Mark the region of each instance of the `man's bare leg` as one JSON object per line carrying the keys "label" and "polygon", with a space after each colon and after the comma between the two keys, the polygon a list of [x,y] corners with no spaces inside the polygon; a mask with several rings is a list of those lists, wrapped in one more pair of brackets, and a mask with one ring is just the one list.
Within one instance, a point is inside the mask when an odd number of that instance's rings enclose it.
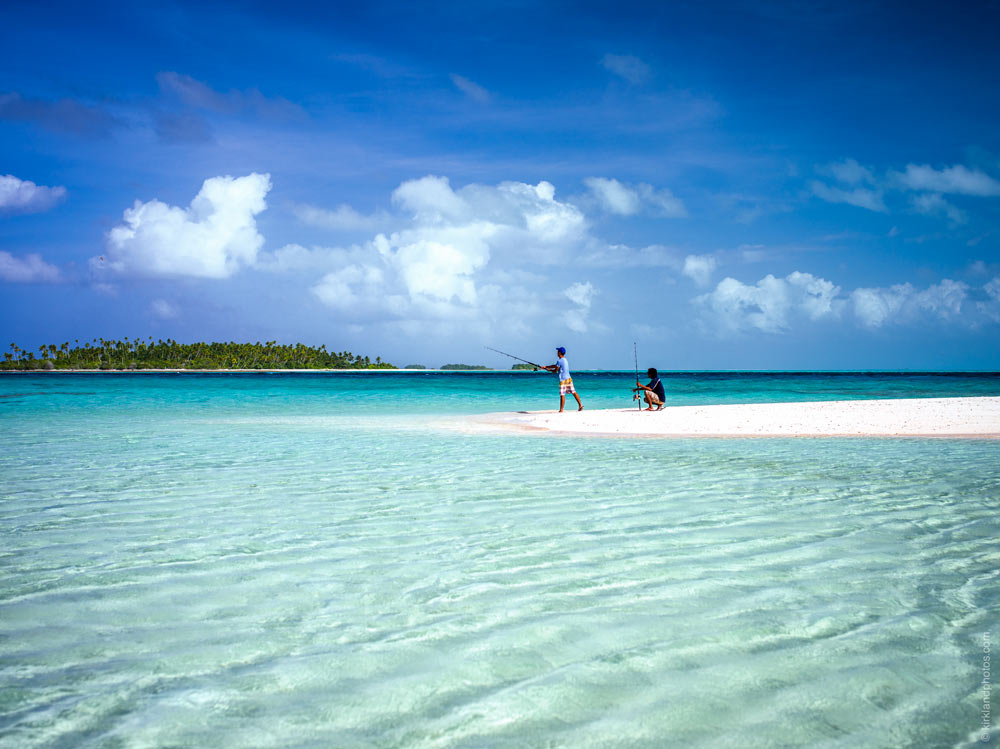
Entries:
{"label": "man's bare leg", "polygon": [[564,410],[565,399],[565,395],[561,393],[560,398],[560,407],[559,411],[561,414]]}
{"label": "man's bare leg", "polygon": [[579,406],[578,411],[582,411],[584,407],[583,406],[581,400],[576,392],[573,393],[573,394]]}

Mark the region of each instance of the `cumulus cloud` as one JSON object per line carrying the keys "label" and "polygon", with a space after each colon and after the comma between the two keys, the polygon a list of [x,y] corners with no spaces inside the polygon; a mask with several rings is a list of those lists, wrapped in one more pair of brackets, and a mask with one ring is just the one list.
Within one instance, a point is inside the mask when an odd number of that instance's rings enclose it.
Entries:
{"label": "cumulus cloud", "polygon": [[578,282],[563,290],[563,295],[576,305],[575,309],[567,309],[563,316],[563,320],[569,329],[579,333],[587,333],[587,318],[591,305],[593,297],[597,292],[590,282]]}
{"label": "cumulus cloud", "polygon": [[900,311],[908,298],[913,295],[914,289],[910,284],[901,284],[884,289],[864,288],[857,289],[850,295],[855,314],[865,327],[879,327],[888,319],[897,315]]}
{"label": "cumulus cloud", "polygon": [[490,256],[488,237],[491,229],[482,225],[460,228],[453,228],[435,233],[435,238],[414,236],[393,246],[386,239],[383,253],[397,270],[411,296],[429,298],[445,301],[453,300],[468,305],[475,305],[477,298],[473,274],[486,264]]}
{"label": "cumulus cloud", "polygon": [[599,62],[605,69],[632,84],[640,84],[649,80],[651,73],[649,66],[637,57],[630,55],[617,55],[608,53]]}
{"label": "cumulus cloud", "polygon": [[10,174],[0,177],[0,212],[19,213],[28,213],[41,212],[49,209],[66,196],[66,189],[61,186],[51,187],[36,185],[33,181],[22,180]]}
{"label": "cumulus cloud", "polygon": [[890,177],[895,184],[904,189],[937,193],[960,194],[985,197],[1000,196],[1000,182],[979,170],[971,170],[963,165],[957,165],[938,170],[928,165],[909,164],[904,172],[891,172]]}
{"label": "cumulus cloud", "polygon": [[52,283],[60,281],[60,273],[57,267],[45,262],[39,254],[27,254],[21,258],[0,250],[0,280],[19,283]]}
{"label": "cumulus cloud", "polygon": [[852,189],[845,189],[829,186],[819,181],[814,180],[809,184],[814,195],[827,202],[847,204],[877,212],[888,212],[883,200],[882,190],[862,187],[856,187]]}
{"label": "cumulus cloud", "polygon": [[969,288],[967,284],[949,279],[945,279],[920,291],[908,283],[896,285],[886,288],[858,288],[850,295],[856,317],[865,327],[878,328],[890,322],[906,322],[914,320],[922,311],[943,319],[952,319],[961,314],[963,303],[968,295]]}
{"label": "cumulus cloud", "polygon": [[[545,264],[562,262],[568,251],[587,236],[587,223],[579,208],[555,199],[555,188],[550,182],[542,181],[535,185],[516,182],[503,182],[496,186],[472,184],[454,191],[446,178],[429,176],[403,183],[393,194],[393,202],[412,215],[417,231],[421,237],[439,236],[443,230],[460,229],[488,239],[491,246],[511,252],[520,248],[524,256]],[[404,239],[413,237],[411,229],[397,234]]]}
{"label": "cumulus cloud", "polygon": [[[369,266],[350,265],[326,274],[311,290],[325,305],[342,310],[369,306],[381,296],[384,278],[383,271],[379,267]],[[386,296],[383,300],[398,305],[405,304],[401,298]]]}
{"label": "cumulus cloud", "polygon": [[[505,307],[504,293],[521,294],[517,287],[506,290],[494,284],[482,284],[483,275],[492,258],[502,257],[505,267],[528,263],[548,265],[566,262],[573,253],[591,241],[583,214],[573,205],[556,200],[554,186],[544,181],[534,185],[508,181],[495,186],[472,184],[455,190],[446,177],[429,176],[402,183],[393,193],[392,202],[405,217],[396,219],[406,227],[392,233],[380,233],[363,245],[340,251],[325,251],[326,273],[311,289],[320,301],[347,314],[371,316],[379,312],[388,318],[455,319],[469,320],[485,315],[510,315],[513,305]],[[291,246],[264,258],[268,264],[286,267],[319,257],[317,251]]]}
{"label": "cumulus cloud", "polygon": [[393,193],[393,201],[412,214],[416,221],[427,224],[439,224],[449,221],[460,221],[470,219],[472,205],[452,190],[449,180],[445,177],[428,176],[402,183]]}
{"label": "cumulus cloud", "polygon": [[712,292],[696,298],[695,302],[710,311],[723,328],[733,331],[750,328],[772,333],[788,330],[793,315],[803,315],[812,320],[838,316],[843,303],[837,298],[841,289],[827,280],[796,271],[781,279],[769,274],[752,286],[730,277],[723,279]]}
{"label": "cumulus cloud", "polygon": [[207,179],[188,208],[171,206],[154,199],[144,203],[137,200],[133,207],[124,211],[124,223],[112,229],[107,236],[105,262],[90,261],[95,270],[105,267],[123,275],[181,277],[228,278],[243,266],[253,264],[265,239],[257,231],[255,216],[266,208],[265,196],[271,188],[270,175],[253,173],[244,177],[221,176]]}
{"label": "cumulus cloud", "polygon": [[630,216],[643,211],[656,215],[674,218],[688,216],[683,202],[667,189],[658,190],[648,184],[642,183],[634,187],[626,185],[613,178],[590,177],[583,180],[591,194],[605,211],[619,215]]}
{"label": "cumulus cloud", "polygon": [[960,323],[975,326],[987,319],[1000,322],[1000,279],[995,279],[975,292],[981,299],[975,304],[970,303],[973,291],[968,284],[948,278],[922,289],[905,282],[887,287],[859,288],[844,294],[839,286],[808,273],[794,272],[782,279],[769,275],[750,286],[730,277],[721,281],[713,291],[696,298],[695,302],[706,311],[723,330],[733,331],[755,329],[770,333],[779,333],[787,330],[798,320],[841,319],[845,310],[852,312],[854,320],[864,328],[875,329],[891,324],[911,324],[930,319]]}
{"label": "cumulus cloud", "polygon": [[689,255],[685,258],[682,273],[692,279],[697,285],[702,287],[707,286],[714,271],[717,265],[717,260],[713,257],[709,255]]}
{"label": "cumulus cloud", "polygon": [[455,74],[451,74],[450,77],[453,83],[460,91],[473,100],[482,104],[487,104],[490,100],[490,94],[485,88],[465,77]]}

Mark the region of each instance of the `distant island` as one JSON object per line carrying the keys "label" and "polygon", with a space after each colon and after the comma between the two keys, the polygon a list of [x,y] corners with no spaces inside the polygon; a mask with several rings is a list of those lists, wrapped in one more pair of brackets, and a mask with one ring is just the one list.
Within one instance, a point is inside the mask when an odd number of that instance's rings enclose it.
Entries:
{"label": "distant island", "polygon": [[535,371],[538,369],[534,365],[523,363],[517,363],[512,366],[511,369],[517,371]]}
{"label": "distant island", "polygon": [[139,370],[147,369],[240,370],[285,369],[397,369],[392,365],[378,357],[374,360],[347,352],[328,352],[325,346],[311,347],[304,344],[280,345],[275,341],[250,343],[222,342],[183,344],[171,339],[159,340],[126,337],[122,340],[95,339],[81,345],[78,339],[72,348],[68,342],[40,346],[34,351],[27,351],[12,342],[0,365],[0,370]]}
{"label": "distant island", "polygon": [[471,371],[484,370],[488,371],[492,368],[482,365],[454,364],[446,364],[439,368],[443,371]]}

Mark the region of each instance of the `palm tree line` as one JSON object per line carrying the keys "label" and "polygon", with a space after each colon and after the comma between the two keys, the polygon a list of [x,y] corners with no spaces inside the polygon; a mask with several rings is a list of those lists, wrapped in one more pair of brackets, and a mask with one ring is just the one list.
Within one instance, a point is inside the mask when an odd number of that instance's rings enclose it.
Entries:
{"label": "palm tree line", "polygon": [[216,342],[180,343],[172,339],[154,341],[151,336],[147,339],[126,337],[122,340],[94,339],[81,345],[78,338],[72,347],[69,343],[40,345],[35,351],[23,349],[13,342],[0,365],[0,370],[73,369],[120,370],[135,369],[391,369],[396,368],[378,357],[374,360],[347,352],[329,352],[325,346],[313,347],[304,344],[280,345],[275,341],[250,343]]}

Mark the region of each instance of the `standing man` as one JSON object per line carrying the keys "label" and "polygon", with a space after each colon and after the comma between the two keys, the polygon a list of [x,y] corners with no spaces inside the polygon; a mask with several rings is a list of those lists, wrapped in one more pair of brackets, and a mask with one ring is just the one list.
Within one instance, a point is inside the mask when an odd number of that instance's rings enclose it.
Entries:
{"label": "standing man", "polygon": [[548,372],[558,373],[559,379],[560,405],[560,413],[564,411],[565,397],[567,392],[572,393],[578,404],[578,411],[583,411],[583,406],[581,400],[575,390],[572,379],[570,375],[567,358],[565,358],[566,350],[563,346],[556,348],[558,359],[556,364],[544,367]]}
{"label": "standing man", "polygon": [[[645,400],[649,406],[644,410],[660,410],[663,406],[665,402],[665,392],[656,368],[650,368],[646,371],[650,381],[648,385],[642,385],[638,380],[633,392],[642,392]],[[656,408],[652,408],[655,404]]]}

